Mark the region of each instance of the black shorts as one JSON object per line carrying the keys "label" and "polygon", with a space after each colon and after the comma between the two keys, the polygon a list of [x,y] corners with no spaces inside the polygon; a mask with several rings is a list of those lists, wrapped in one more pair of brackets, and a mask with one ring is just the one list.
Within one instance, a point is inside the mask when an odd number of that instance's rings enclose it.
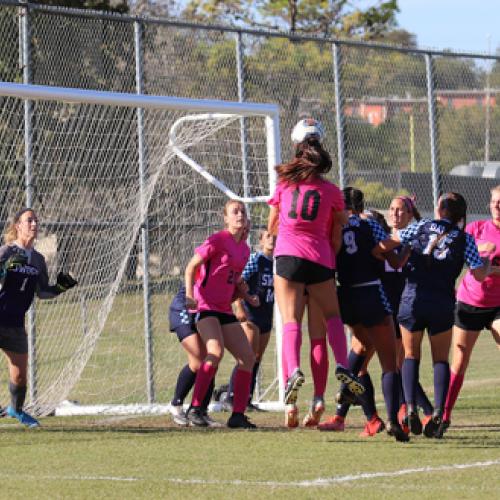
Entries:
{"label": "black shorts", "polygon": [[360,324],[368,328],[382,323],[385,317],[392,314],[390,306],[381,285],[372,285],[361,287],[338,287],[338,296],[342,321],[350,326],[352,326]]}
{"label": "black shorts", "polygon": [[276,259],[276,274],[279,276],[291,281],[302,283],[306,285],[311,285],[324,282],[335,278],[335,270],[329,268],[303,258],[291,256],[278,256]]}
{"label": "black shorts", "polygon": [[24,327],[4,327],[0,326],[0,349],[13,352],[20,354],[26,354],[28,351],[28,338]]}
{"label": "black shorts", "polygon": [[500,307],[484,308],[474,306],[458,301],[455,307],[455,320],[454,324],[458,327],[464,330],[476,331],[480,331],[484,329],[490,329],[493,322],[500,319]]}
{"label": "black shorts", "polygon": [[234,314],[229,314],[216,311],[210,311],[206,310],[208,311],[203,311],[199,312],[195,315],[195,319],[196,323],[205,318],[210,317],[214,317],[218,319],[221,325],[225,325],[239,322]]}
{"label": "black shorts", "polygon": [[454,322],[454,311],[455,303],[454,299],[440,295],[427,294],[426,296],[414,297],[402,297],[397,318],[400,325],[411,332],[422,331],[427,329],[429,335],[432,336],[450,330]]}

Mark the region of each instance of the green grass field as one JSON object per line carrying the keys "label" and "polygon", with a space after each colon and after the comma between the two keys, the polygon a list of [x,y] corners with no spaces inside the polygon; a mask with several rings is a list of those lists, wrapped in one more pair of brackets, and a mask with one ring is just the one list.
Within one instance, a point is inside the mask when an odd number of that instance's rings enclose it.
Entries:
{"label": "green grass field", "polygon": [[[498,498],[500,488],[500,353],[487,332],[480,337],[453,419],[453,425],[442,441],[414,437],[409,444],[397,443],[384,433],[368,440],[358,437],[363,425],[360,410],[351,411],[345,433],[323,433],[316,430],[299,429],[290,431],[282,428],[282,415],[277,413],[252,414],[252,418],[260,427],[255,431],[181,429],[174,426],[167,416],[145,417],[49,417],[42,419],[42,429],[26,430],[10,419],[0,419],[0,442],[2,461],[0,476],[0,498],[7,498],[209,498],[340,498],[348,495],[353,498]],[[432,394],[429,354],[426,349],[421,373],[424,387]],[[300,394],[302,415],[310,397],[310,386],[306,385]],[[377,391],[380,372],[374,363],[372,374]],[[381,416],[385,413],[379,396],[377,400]],[[216,419],[223,421],[228,414],[215,414]],[[329,383],[329,395],[335,390],[334,382]]]}

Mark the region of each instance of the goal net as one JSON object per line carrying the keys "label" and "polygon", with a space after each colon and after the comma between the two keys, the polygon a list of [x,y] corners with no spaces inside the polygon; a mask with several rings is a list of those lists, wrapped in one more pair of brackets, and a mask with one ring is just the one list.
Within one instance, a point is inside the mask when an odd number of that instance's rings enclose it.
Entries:
{"label": "goal net", "polygon": [[[28,203],[37,211],[41,224],[37,247],[45,256],[52,282],[59,270],[71,271],[80,285],[52,301],[36,301],[27,325],[30,346],[29,407],[36,415],[47,415],[57,410],[78,413],[163,412],[171,399],[178,372],[187,360],[175,334],[169,333],[168,306],[183,280],[183,271],[194,250],[209,234],[222,228],[222,207],[228,198],[242,199],[247,205],[252,221],[251,245],[257,243],[256,231],[267,222],[266,200],[274,187],[274,166],[279,160],[278,108],[274,105],[185,99],[0,83],[0,186],[2,221]],[[278,400],[276,353],[273,346],[265,356],[259,382],[259,399]],[[232,369],[232,361],[226,356],[216,383],[225,383]],[[0,369],[0,401],[8,401],[6,367]]]}

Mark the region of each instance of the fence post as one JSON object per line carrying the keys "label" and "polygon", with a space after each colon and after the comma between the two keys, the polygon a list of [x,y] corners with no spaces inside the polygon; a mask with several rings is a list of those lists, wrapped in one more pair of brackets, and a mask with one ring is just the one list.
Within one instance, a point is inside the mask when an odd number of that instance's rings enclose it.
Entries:
{"label": "fence post", "polygon": [[345,131],[344,100],[342,92],[341,77],[342,56],[341,51],[341,45],[337,42],[333,42],[333,49],[334,82],[335,94],[335,107],[336,117],[337,139],[338,161],[339,185],[341,189],[345,188],[347,184],[345,165]]}
{"label": "fence post", "polygon": [[[25,189],[26,207],[32,207],[34,199],[33,194],[33,182],[32,161],[33,149],[32,140],[33,136],[32,131],[32,122],[33,106],[31,100],[24,100],[24,149],[25,171]],[[28,372],[29,400],[31,405],[35,405],[37,398],[37,363],[36,340],[36,325],[35,306],[33,302],[28,312],[27,319],[28,349]],[[22,63],[23,77],[23,84],[31,84],[31,40],[30,17],[30,11],[26,2],[26,6],[19,9],[21,18],[20,27],[21,31],[20,36],[21,45],[20,50],[20,59]]]}
{"label": "fence post", "polygon": [[438,131],[435,92],[434,69],[432,54],[425,54],[427,85],[427,99],[429,122],[430,145],[431,153],[432,181],[433,201],[435,207],[437,205],[440,194],[442,191],[442,180],[439,163],[438,140]]}
{"label": "fence post", "polygon": [[[242,34],[240,31],[235,34],[236,42],[236,60],[237,66],[238,100],[240,102],[244,102],[246,98],[245,93],[245,73]],[[243,196],[248,198],[249,194],[248,165],[248,153],[247,138],[246,119],[241,116],[240,121],[241,151],[243,182]],[[249,206],[246,204],[247,213],[249,214]]]}
{"label": "fence post", "polygon": [[[139,171],[140,194],[141,226],[141,245],[143,256],[143,293],[144,315],[145,356],[146,366],[146,378],[148,403],[151,404],[155,402],[154,367],[153,352],[153,342],[151,312],[151,296],[149,278],[149,229],[146,196],[146,149],[144,139],[144,110],[141,108],[137,108],[137,123],[138,145]],[[136,70],[136,94],[143,94],[143,58],[142,41],[143,29],[142,24],[138,21],[134,21],[135,68]]]}

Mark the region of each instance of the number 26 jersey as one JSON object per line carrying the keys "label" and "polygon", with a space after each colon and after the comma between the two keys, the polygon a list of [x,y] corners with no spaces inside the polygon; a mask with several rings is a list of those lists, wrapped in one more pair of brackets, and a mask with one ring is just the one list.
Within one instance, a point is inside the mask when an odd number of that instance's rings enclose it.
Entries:
{"label": "number 26 jersey", "polygon": [[333,218],[333,211],[343,211],[345,206],[342,193],[336,185],[321,178],[317,178],[295,184],[281,182],[277,185],[274,195],[268,203],[273,206],[279,206],[279,228],[274,257],[286,255],[302,258],[332,269],[335,268],[335,256],[332,248],[331,237]]}

